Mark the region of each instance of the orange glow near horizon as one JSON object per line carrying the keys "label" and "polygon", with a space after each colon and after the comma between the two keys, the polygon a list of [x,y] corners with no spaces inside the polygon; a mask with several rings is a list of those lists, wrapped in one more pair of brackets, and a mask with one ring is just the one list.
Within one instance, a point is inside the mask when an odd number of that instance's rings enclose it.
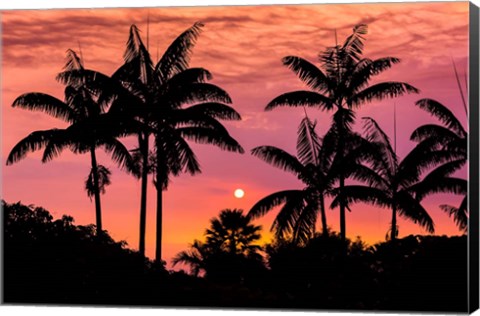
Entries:
{"label": "orange glow near horizon", "polygon": [[[402,62],[380,76],[381,80],[405,81],[421,89],[421,94],[367,104],[357,111],[357,117],[370,116],[376,119],[389,135],[393,135],[393,101],[397,106],[397,144],[399,157],[403,157],[414,145],[408,138],[417,125],[437,122],[413,104],[419,98],[433,98],[448,106],[467,128],[467,124],[451,63],[453,57],[463,80],[468,67],[468,2],[441,2],[433,3],[258,6],[127,9],[102,9],[1,11],[2,29],[2,167],[3,198],[9,203],[20,201],[46,208],[56,217],[66,214],[73,215],[77,224],[95,223],[94,206],[84,191],[84,182],[90,169],[88,156],[65,152],[51,162],[42,165],[39,151],[11,166],[5,166],[6,157],[16,143],[34,130],[66,127],[64,123],[41,113],[12,108],[13,99],[26,92],[44,92],[63,99],[63,87],[54,78],[61,71],[68,47],[78,51],[80,44],[86,67],[111,75],[121,64],[130,25],[137,24],[146,42],[147,15],[150,21],[150,50],[153,57],[159,56],[178,35],[198,20],[206,24],[193,51],[191,67],[206,67],[213,75],[213,83],[228,91],[233,100],[233,107],[242,115],[242,121],[225,123],[226,127],[245,149],[244,155],[225,152],[208,145],[191,145],[201,163],[202,173],[193,177],[185,174],[175,178],[164,195],[164,224],[163,237],[164,259],[168,261],[196,239],[201,239],[210,219],[226,208],[249,210],[258,200],[276,191],[301,188],[301,183],[292,175],[277,169],[250,155],[250,149],[262,145],[276,146],[295,154],[296,131],[304,109],[279,109],[268,113],[263,110],[268,102],[282,93],[305,88],[294,74],[281,64],[282,57],[289,55],[301,56],[316,63],[318,53],[335,42],[335,29],[340,41],[350,34],[353,26],[362,22],[369,25],[364,56],[371,58],[390,56],[399,57]],[[126,240],[131,248],[137,249],[139,224],[140,182],[116,168],[108,156],[98,150],[100,163],[112,169],[112,182],[102,197],[103,224],[116,240]],[[384,240],[391,216],[388,210],[357,203],[347,215],[347,237],[354,239],[359,236],[369,244]],[[427,198],[424,205],[435,221],[437,235],[456,235],[460,233],[452,220],[438,208],[440,204],[459,205],[461,196],[438,194]],[[155,241],[155,188],[151,183],[148,188],[147,255],[153,258]],[[332,114],[309,108],[308,115],[316,120],[320,136],[328,129]],[[269,242],[272,235],[269,230],[277,212],[273,212],[255,222],[263,226],[262,243]],[[419,226],[399,219],[399,236],[425,233]],[[327,210],[328,223],[334,231],[338,231],[338,210]],[[247,194],[237,199],[233,193],[240,185]],[[130,140],[126,140],[127,145],[136,145]],[[466,178],[466,169],[459,174]]]}

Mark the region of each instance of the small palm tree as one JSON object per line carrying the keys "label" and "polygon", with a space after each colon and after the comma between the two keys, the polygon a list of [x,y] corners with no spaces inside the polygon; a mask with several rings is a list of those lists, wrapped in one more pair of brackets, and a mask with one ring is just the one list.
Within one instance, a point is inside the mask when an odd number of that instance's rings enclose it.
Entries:
{"label": "small palm tree", "polygon": [[333,165],[334,143],[335,138],[332,132],[327,134],[323,140],[315,132],[316,122],[312,122],[306,115],[298,127],[297,150],[297,157],[293,156],[281,149],[271,146],[262,146],[252,149],[252,154],[272,165],[281,169],[292,173],[305,184],[305,188],[300,190],[289,190],[276,192],[258,201],[252,208],[248,214],[254,219],[264,215],[277,206],[284,205],[274,221],[271,229],[275,231],[278,238],[282,239],[290,235],[294,243],[304,243],[314,235],[318,212],[321,216],[323,235],[328,235],[327,219],[325,211],[325,197],[333,187],[335,177]]}
{"label": "small palm tree", "polygon": [[[33,132],[14,146],[7,158],[7,165],[13,164],[26,157],[29,152],[44,149],[42,162],[47,162],[58,156],[65,148],[69,148],[75,153],[90,153],[91,161],[91,171],[86,184],[86,189],[89,196],[94,196],[96,213],[97,234],[101,234],[103,230],[101,212],[100,193],[110,181],[108,172],[98,172],[104,168],[98,164],[96,156],[96,148],[103,147],[106,152],[110,153],[112,158],[122,169],[133,170],[133,161],[127,148],[116,138],[129,135],[123,124],[116,124],[113,116],[108,114],[105,109],[90,92],[88,88],[82,83],[67,85],[65,92],[65,102],[52,96],[41,93],[27,93],[20,96],[13,102],[12,106],[35,111],[40,111],[65,121],[70,125],[64,129],[52,129]],[[74,51],[68,50],[65,71],[84,71],[83,62]]]}
{"label": "small palm tree", "polygon": [[207,263],[208,257],[212,250],[208,246],[201,242],[196,239],[190,246],[190,250],[186,250],[179,253],[172,259],[173,267],[180,263],[186,264],[190,266],[192,274],[195,276],[199,276],[200,272],[206,272],[207,268]]}
{"label": "small palm tree", "polygon": [[[422,171],[431,167],[433,161],[440,162],[445,153],[433,152],[427,153],[424,148],[418,147],[410,152],[401,162],[399,160],[389,138],[373,118],[364,118],[365,123],[366,139],[370,142],[376,153],[376,158],[371,165],[362,167],[363,178],[368,185],[345,185],[343,193],[347,203],[362,202],[382,207],[389,207],[392,211],[391,226],[389,230],[390,240],[394,241],[398,235],[397,216],[399,215],[420,225],[430,233],[434,233],[434,223],[426,210],[412,192],[414,187],[418,182]],[[333,208],[340,203],[338,197],[332,201]]]}
{"label": "small palm tree", "polygon": [[243,211],[238,209],[226,209],[221,211],[218,218],[212,218],[210,222],[210,227],[206,231],[206,244],[221,250],[222,251],[237,255],[249,255],[255,253],[262,248],[255,244],[261,237],[260,232],[261,226],[255,225],[251,223],[251,218],[247,216],[243,215]]}
{"label": "small palm tree", "polygon": [[416,102],[416,105],[438,119],[443,125],[433,124],[423,125],[417,128],[411,135],[411,140],[415,141],[430,151],[447,151],[451,156],[448,161],[436,166],[436,168],[430,171],[420,183],[415,186],[415,191],[419,199],[434,193],[451,193],[465,195],[459,206],[441,205],[440,208],[452,217],[460,230],[466,232],[468,225],[468,215],[467,196],[468,182],[464,179],[458,178],[453,176],[454,173],[462,168],[467,163],[468,155],[468,134],[462,124],[446,106],[437,101],[430,99],[422,99]]}
{"label": "small palm tree", "polygon": [[243,211],[238,209],[226,209],[221,211],[219,217],[210,219],[210,226],[205,232],[206,239],[205,243],[195,240],[189,250],[181,252],[174,257],[172,262],[174,266],[180,263],[184,263],[190,266],[194,275],[198,275],[202,270],[208,273],[209,268],[214,268],[218,267],[218,263],[226,258],[241,260],[246,259],[262,261],[259,252],[262,248],[256,244],[260,239],[261,226],[252,224],[250,217],[243,215]]}
{"label": "small palm tree", "polygon": [[[283,58],[283,64],[293,71],[313,91],[303,90],[286,93],[277,97],[267,105],[266,110],[271,110],[279,106],[288,106],[292,107],[305,106],[318,108],[325,111],[335,110],[338,130],[337,151],[340,155],[339,159],[343,157],[348,147],[346,143],[351,131],[351,126],[354,120],[354,110],[369,102],[403,95],[409,93],[419,93],[416,88],[406,83],[400,82],[380,82],[370,85],[370,80],[401,61],[397,58],[387,57],[374,60],[363,58],[364,36],[367,32],[367,26],[362,24],[354,27],[353,32],[342,45],[327,48],[319,57],[321,68],[300,57],[290,56]],[[340,227],[341,239],[345,242],[346,234],[345,212],[346,206],[345,201],[340,201],[339,205],[340,211]],[[340,174],[339,180],[340,192],[345,184],[346,174]]]}

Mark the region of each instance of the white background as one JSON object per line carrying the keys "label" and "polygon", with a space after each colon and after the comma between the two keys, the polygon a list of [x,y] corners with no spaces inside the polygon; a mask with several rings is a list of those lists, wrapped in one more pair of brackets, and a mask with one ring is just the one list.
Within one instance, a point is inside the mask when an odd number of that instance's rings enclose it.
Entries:
{"label": "white background", "polygon": [[[380,2],[372,0],[361,1],[331,0],[232,0],[165,0],[161,1],[157,0],[137,0],[133,1],[121,0],[70,0],[66,1],[54,0],[43,1],[21,0],[1,0],[0,6],[0,10],[7,9],[23,9],[74,8],[91,8],[114,7],[143,7],[148,6],[152,7],[167,6],[187,6],[210,5],[243,5],[266,4],[294,4],[317,3],[353,3]],[[247,314],[250,316],[295,316],[312,314],[312,312],[282,312],[235,310],[208,310],[143,308],[145,309],[117,308],[91,308],[77,307],[73,308],[65,307],[23,307],[1,306],[0,311],[1,315],[58,315],[67,316],[103,315],[106,313],[120,316],[131,315],[155,315],[178,316],[182,315],[209,316],[218,316],[222,315],[233,316],[238,316]],[[356,315],[353,313],[346,313],[325,312],[314,314],[319,315],[329,315],[333,316],[342,315]],[[363,313],[363,315],[390,315],[379,313]],[[473,3],[480,7],[480,0],[474,0]],[[399,2],[401,1],[383,0],[381,2]],[[401,2],[420,2],[412,0],[404,0]],[[477,311],[476,316],[480,315]],[[423,0],[421,2],[427,2]]]}

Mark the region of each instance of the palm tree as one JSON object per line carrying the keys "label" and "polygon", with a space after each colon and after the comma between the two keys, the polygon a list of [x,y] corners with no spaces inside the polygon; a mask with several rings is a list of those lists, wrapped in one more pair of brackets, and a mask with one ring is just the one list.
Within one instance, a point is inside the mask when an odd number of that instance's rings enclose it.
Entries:
{"label": "palm tree", "polygon": [[[347,147],[346,140],[351,130],[351,124],[354,120],[354,110],[366,103],[376,100],[382,100],[388,97],[395,97],[410,93],[418,93],[417,89],[407,83],[399,82],[381,82],[370,85],[370,80],[401,61],[397,58],[391,57],[385,57],[374,60],[363,58],[364,36],[367,32],[367,26],[362,24],[354,27],[353,32],[341,46],[337,44],[333,47],[329,47],[319,55],[320,68],[300,57],[288,56],[283,58],[283,64],[293,71],[313,91],[303,90],[286,93],[275,98],[266,106],[266,110],[271,110],[279,106],[288,106],[293,107],[302,106],[315,107],[325,111],[335,110],[337,114],[338,137],[337,150],[341,159]],[[339,202],[340,212],[340,227],[341,239],[345,242],[346,234],[345,212],[346,204],[343,200]],[[345,184],[346,174],[340,174],[339,180],[340,194]]]}
{"label": "palm tree", "polygon": [[458,178],[453,176],[454,173],[462,168],[467,162],[468,156],[467,152],[468,134],[462,124],[448,108],[439,102],[432,99],[422,99],[416,102],[417,106],[426,111],[443,123],[442,125],[432,124],[423,125],[417,128],[411,135],[411,140],[415,141],[420,145],[424,146],[428,151],[447,151],[451,156],[449,160],[439,165],[437,164],[436,168],[430,171],[420,183],[415,186],[416,195],[420,199],[430,194],[437,193],[451,193],[465,195],[459,206],[441,205],[441,209],[451,216],[461,231],[466,231],[468,227],[468,216],[467,193],[468,182],[464,179]]}
{"label": "palm tree", "polygon": [[226,209],[221,211],[219,216],[211,219],[209,228],[205,232],[206,239],[205,244],[197,240],[190,246],[190,250],[183,251],[176,255],[172,261],[174,266],[181,262],[190,265],[194,275],[198,275],[201,270],[207,271],[213,262],[218,260],[225,255],[230,256],[230,258],[238,258],[258,260],[262,258],[259,253],[261,247],[255,244],[262,237],[260,236],[261,226],[252,224],[249,216],[243,215],[243,211],[238,209]]}
{"label": "palm tree", "polygon": [[305,243],[314,235],[318,212],[321,216],[322,232],[324,236],[328,235],[328,229],[325,208],[325,196],[330,193],[337,178],[340,167],[335,157],[335,135],[334,128],[330,129],[322,140],[318,135],[315,129],[317,124],[305,116],[298,127],[297,152],[296,157],[278,148],[271,146],[262,146],[252,149],[252,154],[272,165],[281,169],[292,173],[306,185],[302,190],[287,190],[274,193],[262,199],[253,206],[249,212],[249,216],[253,218],[261,217],[274,208],[283,204],[271,228],[279,239],[283,239],[291,235],[293,243]]}
{"label": "palm tree", "polygon": [[[375,149],[377,158],[370,166],[362,165],[360,172],[364,175],[363,179],[367,182],[367,185],[347,185],[342,189],[347,204],[361,202],[382,207],[389,207],[392,211],[392,216],[390,232],[390,238],[393,242],[398,235],[397,220],[397,215],[419,224],[430,233],[434,233],[434,222],[421,204],[420,200],[416,199],[412,191],[417,183],[422,172],[432,166],[432,161],[441,162],[446,153],[442,152],[426,152],[424,148],[418,146],[408,154],[403,160],[399,161],[396,151],[389,138],[373,118],[364,118],[365,124],[366,138]],[[332,208],[340,204],[340,198],[332,200]]]}
{"label": "palm tree", "polygon": [[[20,96],[13,102],[12,106],[35,111],[40,111],[67,122],[69,126],[63,129],[56,128],[33,132],[16,144],[8,156],[7,165],[13,164],[26,157],[29,152],[44,149],[42,162],[47,162],[58,156],[65,148],[69,148],[75,153],[90,153],[91,161],[91,171],[86,184],[86,189],[89,196],[94,195],[96,214],[97,235],[103,232],[100,195],[105,185],[109,184],[108,173],[97,163],[96,149],[102,147],[122,169],[133,170],[133,162],[128,150],[117,138],[128,134],[124,124],[115,124],[115,118],[106,112],[104,106],[98,102],[85,85],[81,84],[73,84],[67,86],[65,90],[65,102],[52,96],[41,93],[27,93]],[[74,51],[68,50],[65,71],[84,71],[83,62]]]}
{"label": "palm tree", "polygon": [[222,251],[227,252],[233,255],[244,255],[246,256],[255,253],[262,248],[254,243],[261,238],[260,232],[261,226],[252,224],[249,216],[243,215],[243,211],[238,209],[226,209],[221,211],[218,218],[212,218],[210,221],[210,228],[207,229],[205,233],[206,237],[206,244]]}
{"label": "palm tree", "polygon": [[172,260],[173,267],[180,263],[183,263],[189,265],[194,276],[198,276],[202,270],[204,273],[208,269],[207,266],[208,256],[213,250],[203,243],[197,240],[193,240],[195,241],[189,246],[191,248],[188,250],[182,251],[175,256]]}
{"label": "palm tree", "polygon": [[[139,135],[139,148],[142,158],[142,185],[140,237],[140,248],[144,250],[146,210],[146,181],[149,169],[155,173],[154,180],[157,192],[156,251],[156,261],[161,262],[162,221],[163,207],[162,208],[163,192],[167,187],[170,175],[176,176],[183,172],[188,172],[193,175],[200,172],[200,167],[196,157],[186,140],[215,145],[221,149],[243,153],[243,149],[218,120],[241,120],[240,116],[234,109],[227,105],[231,103],[229,95],[222,89],[206,82],[212,78],[211,74],[204,68],[188,68],[191,51],[203,25],[196,23],[174,40],[155,65],[141,39],[138,28],[133,25],[130,30],[130,34],[125,55],[125,63],[113,76],[143,100],[143,105],[136,114],[152,131],[142,131]],[[149,137],[152,133],[154,140],[154,165],[149,167]],[[187,108],[182,108],[186,104],[191,105]]]}

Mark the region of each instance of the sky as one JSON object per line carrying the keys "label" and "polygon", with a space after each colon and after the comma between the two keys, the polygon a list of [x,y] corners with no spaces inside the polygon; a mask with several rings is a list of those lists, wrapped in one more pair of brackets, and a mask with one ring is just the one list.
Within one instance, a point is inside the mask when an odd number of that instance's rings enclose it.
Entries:
{"label": "sky", "polygon": [[[31,131],[66,127],[64,123],[45,114],[10,107],[16,97],[26,92],[44,92],[62,99],[64,87],[54,79],[63,68],[66,49],[81,50],[86,67],[111,75],[121,65],[130,26],[136,23],[146,41],[147,15],[150,21],[149,41],[151,55],[156,59],[178,35],[199,20],[205,24],[194,50],[190,66],[207,68],[213,75],[212,82],[226,90],[234,100],[232,106],[243,116],[241,121],[223,123],[246,150],[243,155],[221,151],[213,146],[192,144],[202,167],[202,173],[193,177],[185,174],[173,179],[164,197],[163,259],[168,261],[196,239],[201,239],[210,219],[226,208],[239,208],[247,212],[258,200],[276,191],[301,188],[302,184],[293,175],[277,169],[250,155],[250,149],[262,145],[276,146],[294,154],[297,128],[304,114],[303,109],[281,108],[268,112],[263,110],[270,100],[283,93],[306,88],[294,74],[281,64],[282,57],[289,55],[300,56],[318,65],[317,55],[328,46],[335,45],[335,31],[341,43],[358,23],[369,24],[364,56],[374,59],[387,56],[400,57],[401,62],[375,80],[406,81],[421,90],[420,94],[366,104],[357,113],[357,117],[372,116],[389,135],[393,137],[393,105],[397,107],[397,147],[399,157],[404,157],[415,145],[408,139],[416,126],[437,121],[413,104],[420,98],[434,98],[449,107],[466,127],[467,120],[453,71],[452,57],[462,79],[466,77],[468,57],[468,2],[440,3],[261,6],[126,9],[88,9],[5,11],[0,13],[2,25],[1,95],[2,123],[1,150],[2,198],[11,203],[19,201],[47,208],[56,218],[69,213],[78,225],[95,223],[94,203],[85,194],[84,183],[90,169],[90,157],[64,151],[61,156],[46,164],[40,163],[41,152],[32,153],[25,159],[11,166],[5,166],[6,157],[14,145]],[[99,162],[112,170],[112,182],[102,197],[103,225],[116,240],[124,240],[135,250],[138,246],[140,182],[116,168],[110,158],[99,150]],[[384,240],[391,217],[391,211],[357,203],[347,215],[347,236],[354,239],[359,236],[369,244]],[[426,199],[423,204],[435,222],[436,234],[456,235],[460,233],[451,219],[438,208],[440,204],[459,205],[461,196],[437,194]],[[149,183],[147,216],[147,255],[153,258],[155,243],[155,187]],[[316,121],[321,136],[329,127],[332,113],[308,108],[308,115]],[[423,229],[410,222],[399,219],[399,235],[426,234]],[[254,222],[263,226],[263,242],[270,241],[269,229],[276,214],[274,210],[265,217]],[[329,210],[327,214],[329,227],[338,232],[339,209]],[[232,195],[238,187],[246,192],[241,200]],[[461,170],[460,176],[466,177],[466,170]],[[126,145],[133,146],[132,141],[126,140]]]}

